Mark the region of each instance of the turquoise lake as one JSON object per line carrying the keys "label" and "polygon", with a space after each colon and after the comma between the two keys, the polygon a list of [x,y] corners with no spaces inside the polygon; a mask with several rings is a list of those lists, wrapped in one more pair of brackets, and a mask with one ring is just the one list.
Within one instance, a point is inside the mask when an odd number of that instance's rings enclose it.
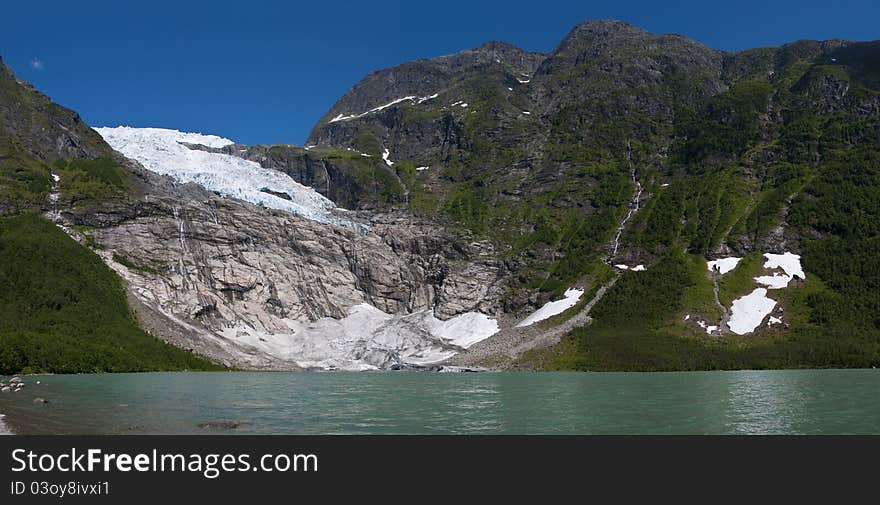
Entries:
{"label": "turquoise lake", "polygon": [[[796,370],[658,373],[479,373],[445,374],[412,372],[182,373],[119,374],[23,377],[27,386],[19,392],[0,393],[0,413],[7,430],[19,434],[182,434],[205,433],[254,434],[880,434],[880,370]],[[198,425],[228,420],[238,426],[232,429],[206,428]],[[34,403],[39,396],[50,403]]]}

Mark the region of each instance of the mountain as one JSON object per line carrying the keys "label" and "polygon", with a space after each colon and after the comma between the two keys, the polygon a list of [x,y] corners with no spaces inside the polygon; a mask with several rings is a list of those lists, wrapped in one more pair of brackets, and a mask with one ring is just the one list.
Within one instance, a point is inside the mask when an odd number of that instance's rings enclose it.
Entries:
{"label": "mountain", "polygon": [[44,214],[122,278],[139,324],[155,336],[229,366],[265,369],[332,368],[358,369],[457,366],[514,369],[646,370],[876,366],[880,361],[880,261],[877,257],[880,191],[880,42],[806,41],[739,52],[721,52],[678,35],[656,35],[618,21],[589,21],[576,26],[550,54],[528,52],[502,42],[370,73],[317,122],[306,145],[240,145],[231,140],[170,130],[109,128],[93,131],[7,72],[0,106],[9,153],[0,160],[0,206],[8,214]]}
{"label": "mountain", "polygon": [[[377,92],[376,75],[394,75],[426,63],[416,62],[369,75],[341,100],[318,123],[307,142],[374,153],[386,150],[398,174],[419,166],[398,206],[495,243],[511,273],[503,299],[505,313],[524,315],[576,286],[587,290],[578,305],[595,302],[588,327],[544,327],[537,336],[503,332],[492,339],[519,348],[532,340],[562,341],[528,358],[502,356],[509,366],[605,369],[665,369],[865,365],[877,362],[879,304],[872,294],[879,266],[871,254],[877,221],[876,152],[880,99],[877,74],[878,42],[800,41],[782,46],[735,52],[718,51],[678,35],[656,35],[618,21],[589,21],[576,26],[549,55],[535,57],[536,68],[523,71],[498,62],[427,87]],[[784,274],[764,254],[800,255],[808,279],[796,288],[767,291],[774,308],[744,337],[729,328],[734,302],[763,287],[753,278]],[[730,257],[744,258],[735,271],[714,278],[705,261]],[[613,266],[647,266],[644,273],[609,269]],[[593,296],[604,286],[611,287],[604,299]],[[458,359],[485,363],[485,356],[480,356]],[[784,323],[766,326],[771,317]],[[652,302],[652,289],[663,295]]]}

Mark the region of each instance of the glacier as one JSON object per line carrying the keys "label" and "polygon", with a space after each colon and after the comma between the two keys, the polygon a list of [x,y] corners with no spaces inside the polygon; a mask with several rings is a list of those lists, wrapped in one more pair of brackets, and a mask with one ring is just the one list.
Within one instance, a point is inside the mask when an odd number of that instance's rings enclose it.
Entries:
{"label": "glacier", "polygon": [[484,314],[475,312],[464,313],[444,321],[436,318],[430,309],[403,315],[388,314],[367,303],[361,303],[350,308],[346,317],[339,319],[327,317],[312,321],[286,320],[289,332],[266,332],[245,324],[236,324],[225,329],[220,333],[229,340],[255,348],[270,355],[294,362],[300,367],[308,369],[342,370],[357,371],[386,369],[395,364],[424,365],[440,362],[453,356],[462,350],[497,333],[499,329],[497,321]]}
{"label": "glacier", "polygon": [[[336,208],[334,203],[313,189],[297,182],[282,172],[261,167],[258,163],[227,154],[191,149],[184,144],[197,144],[212,148],[221,148],[235,143],[231,140],[213,135],[206,135],[159,128],[139,128],[120,126],[94,128],[112,148],[126,156],[139,162],[147,169],[158,174],[170,176],[180,183],[196,183],[225,197],[240,199],[260,206],[289,212],[318,222],[360,228],[364,227],[334,215],[331,211]],[[281,197],[276,194],[286,194],[290,199]]]}
{"label": "glacier", "polygon": [[[194,144],[216,149],[234,146],[232,139],[160,128],[134,128],[122,126],[96,129],[112,148],[141,163],[149,171],[168,176],[181,183],[196,183],[230,200],[241,200],[224,209],[232,216],[241,205],[249,203],[289,212],[318,223],[296,227],[297,245],[293,248],[287,240],[275,243],[271,234],[265,241],[278,246],[270,251],[233,251],[221,238],[228,219],[202,212],[203,201],[172,204],[171,213],[157,220],[127,220],[120,230],[103,230],[98,238],[107,248],[96,252],[105,263],[123,278],[147,311],[181,331],[176,343],[211,350],[217,359],[247,368],[367,370],[385,369],[400,365],[428,365],[445,360],[500,331],[498,320],[478,311],[463,312],[443,321],[425,302],[408,309],[385,304],[382,311],[361,288],[344,251],[376,247],[375,258],[390,262],[389,275],[393,276],[395,267],[404,267],[388,255],[394,254],[379,237],[330,230],[330,225],[345,224],[333,202],[281,172],[262,168],[259,164],[227,154],[191,148]],[[141,258],[145,249],[163,252],[150,254],[143,261],[160,260],[165,264],[178,266],[158,276],[117,262],[117,257]],[[256,211],[251,219],[262,226],[289,228],[290,217]],[[339,246],[342,239],[319,242],[323,235],[351,237],[357,244]],[[228,297],[218,286],[245,286],[239,297]],[[313,282],[323,298],[305,307],[313,293],[302,282]],[[287,308],[276,313],[265,303],[268,297]],[[169,234],[180,236],[170,248],[161,247]],[[153,247],[126,239],[134,235],[152,241]],[[211,316],[203,321],[197,316],[204,307],[211,307]],[[392,165],[387,148],[382,161]],[[358,231],[367,229],[361,224],[350,225]]]}

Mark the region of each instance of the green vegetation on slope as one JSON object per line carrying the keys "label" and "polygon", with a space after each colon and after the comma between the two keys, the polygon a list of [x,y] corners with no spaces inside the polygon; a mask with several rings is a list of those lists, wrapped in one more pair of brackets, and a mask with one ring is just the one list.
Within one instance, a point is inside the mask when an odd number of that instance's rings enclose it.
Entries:
{"label": "green vegetation on slope", "polygon": [[[807,106],[813,99],[828,100],[824,86],[846,83],[853,101],[868,98],[874,91],[855,85],[875,82],[863,61],[853,61],[852,54],[875,59],[879,53],[864,54],[863,46],[839,53],[851,56],[844,67],[794,62],[782,70],[780,79],[772,83],[744,79],[683,121],[667,173],[672,181],[637,215],[624,239],[664,258],[643,273],[626,272],[593,311],[594,324],[573,331],[555,348],[533,352],[523,358],[522,366],[572,370],[671,370],[810,367],[863,367],[880,365],[880,200],[880,118],[862,113],[861,106],[839,102],[820,113]],[[808,280],[772,293],[784,310],[785,326],[761,327],[752,335],[707,336],[681,320],[681,314],[700,314],[717,321],[721,312],[711,305],[711,282],[701,258],[723,242],[735,248],[746,242],[756,249],[719,282],[719,299],[725,306],[753,289],[763,263],[760,247],[768,233],[784,219],[789,233],[797,238]],[[785,120],[779,122],[764,119],[771,95]]]}
{"label": "green vegetation on slope", "polygon": [[526,354],[522,361],[527,365],[551,370],[636,371],[790,368],[805,367],[868,367],[880,364],[880,336],[840,331],[823,324],[824,312],[821,307],[811,306],[817,297],[835,295],[824,290],[821,281],[809,281],[783,295],[782,303],[787,307],[786,313],[800,320],[797,328],[787,333],[768,331],[745,337],[733,335],[724,337],[684,336],[686,331],[682,325],[670,320],[669,312],[683,309],[687,291],[698,281],[689,270],[686,257],[670,254],[646,272],[627,272],[593,309],[594,324],[570,332],[558,346]]}
{"label": "green vegetation on slope", "polygon": [[66,201],[98,200],[125,195],[131,190],[131,174],[115,160],[108,158],[88,159],[57,159],[52,162],[40,160],[22,150],[11,138],[0,135],[0,202],[19,209],[39,204],[44,201],[52,186],[51,173],[56,172],[61,178],[60,187],[62,198]]}
{"label": "green vegetation on slope", "polygon": [[[677,59],[660,49],[656,68],[663,68],[663,79],[641,76],[639,64],[658,55],[637,45],[616,47],[587,59],[569,55],[578,64],[566,66],[561,60],[528,85],[534,90],[552,90],[555,102],[540,102],[540,92],[530,96],[490,74],[469,77],[454,88],[455,98],[469,102],[469,109],[429,110],[444,100],[404,108],[403,124],[390,116],[368,137],[359,138],[363,149],[374,149],[367,141],[384,132],[386,142],[407,131],[428,131],[441,124],[449,145],[419,191],[419,209],[437,209],[451,226],[499,243],[514,273],[503,303],[517,310],[539,290],[541,299],[556,296],[577,283],[595,291],[598,264],[633,192],[628,169],[633,168],[645,189],[641,208],[628,223],[621,241],[623,254],[661,262],[640,273],[626,273],[593,310],[594,326],[576,330],[556,348],[529,357],[554,369],[680,369],[821,366],[863,366],[877,363],[880,330],[880,267],[876,254],[880,232],[878,80],[879,43],[854,43],[833,50],[808,41],[725,56],[722,85],[709,91],[703,86],[715,76],[691,65],[689,58]],[[709,336],[681,320],[684,313],[717,322],[721,317],[704,260],[718,253],[721,245],[746,258],[737,269],[720,279],[719,299],[724,306],[754,289],[765,251],[783,249],[801,253],[809,281],[775,293],[785,311],[785,323],[747,336]]]}
{"label": "green vegetation on slope", "polygon": [[112,159],[101,158],[93,160],[75,159],[59,160],[54,163],[54,167],[61,178],[61,191],[65,198],[72,200],[92,200],[103,199],[126,194],[131,188],[131,174]]}
{"label": "green vegetation on slope", "polygon": [[38,201],[46,195],[51,187],[49,167],[42,162],[21,152],[15,145],[11,139],[0,135],[0,203],[28,205]]}
{"label": "green vegetation on slope", "polygon": [[214,369],[218,367],[192,354],[161,342],[139,329],[128,308],[125,293],[120,280],[98,257],[46,220],[34,214],[23,214],[13,217],[0,218],[0,354],[0,374],[39,372],[59,373],[198,369]]}

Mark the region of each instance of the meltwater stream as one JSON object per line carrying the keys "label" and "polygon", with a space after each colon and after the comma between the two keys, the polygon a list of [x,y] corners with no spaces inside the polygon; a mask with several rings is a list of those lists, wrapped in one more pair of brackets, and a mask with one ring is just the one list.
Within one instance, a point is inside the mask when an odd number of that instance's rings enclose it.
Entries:
{"label": "meltwater stream", "polygon": [[[753,434],[880,433],[880,370],[796,370],[662,373],[496,373],[442,374],[413,372],[185,373],[154,373],[23,377],[28,386],[18,392],[0,393],[0,413],[5,414],[5,424],[16,434],[178,434],[201,433],[266,434]],[[39,396],[50,403],[34,403]]]}

